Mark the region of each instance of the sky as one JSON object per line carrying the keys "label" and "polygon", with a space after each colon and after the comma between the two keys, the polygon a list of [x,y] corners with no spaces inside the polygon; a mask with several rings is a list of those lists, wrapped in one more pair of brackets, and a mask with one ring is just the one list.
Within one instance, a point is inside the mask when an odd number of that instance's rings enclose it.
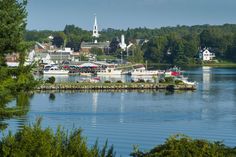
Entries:
{"label": "sky", "polygon": [[98,26],[99,30],[109,28],[122,29],[143,27],[152,28],[157,28],[169,26],[184,25],[203,25],[201,24],[219,25],[227,23],[234,24],[236,23],[236,0],[28,0],[27,11],[28,11],[27,26],[27,30],[64,30],[65,25],[72,24],[86,30],[92,30],[94,19],[94,15],[96,14],[98,22]]}

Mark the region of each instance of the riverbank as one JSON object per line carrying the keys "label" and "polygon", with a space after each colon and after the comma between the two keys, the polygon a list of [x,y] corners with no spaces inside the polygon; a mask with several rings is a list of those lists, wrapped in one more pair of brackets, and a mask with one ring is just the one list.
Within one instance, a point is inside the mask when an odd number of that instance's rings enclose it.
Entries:
{"label": "riverbank", "polygon": [[212,63],[214,64],[210,63],[206,63],[201,66],[217,67],[236,67],[236,63]]}
{"label": "riverbank", "polygon": [[79,82],[80,83],[72,82],[62,82],[60,83],[51,84],[47,83],[43,84],[37,87],[36,88],[35,90],[45,91],[50,90],[129,90],[148,89],[153,89],[157,90],[157,89],[176,90],[196,90],[196,85],[181,84],[165,83],[97,83]]}

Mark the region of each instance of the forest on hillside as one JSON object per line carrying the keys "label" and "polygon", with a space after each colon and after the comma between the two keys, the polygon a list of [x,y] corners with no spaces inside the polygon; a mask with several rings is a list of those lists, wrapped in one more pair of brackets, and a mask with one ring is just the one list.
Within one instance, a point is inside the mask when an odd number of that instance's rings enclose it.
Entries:
{"label": "forest on hillside", "polygon": [[[216,60],[219,62],[236,62],[236,24],[226,24],[222,25],[203,25],[187,26],[165,27],[153,29],[145,28],[138,28],[123,30],[111,29],[113,28],[104,29],[100,32],[101,36],[99,37],[99,41],[110,41],[110,46],[109,55],[119,56],[121,51],[118,46],[121,35],[124,33],[127,45],[130,42],[136,45],[134,49],[130,49],[132,55],[128,59],[132,59],[136,62],[143,62],[146,60],[152,63],[158,63],[182,65],[187,64],[199,64],[200,62],[198,58],[200,49],[207,48],[216,55]],[[91,31],[84,30],[74,25],[66,25],[63,31],[54,31],[46,30],[38,31],[34,30],[26,31],[24,36],[26,41],[49,42],[48,36],[54,36],[52,43],[58,47],[65,46],[73,48],[75,51],[79,51],[81,42],[90,42],[94,40],[91,35]],[[149,42],[137,43],[137,41],[143,41],[145,40]]]}

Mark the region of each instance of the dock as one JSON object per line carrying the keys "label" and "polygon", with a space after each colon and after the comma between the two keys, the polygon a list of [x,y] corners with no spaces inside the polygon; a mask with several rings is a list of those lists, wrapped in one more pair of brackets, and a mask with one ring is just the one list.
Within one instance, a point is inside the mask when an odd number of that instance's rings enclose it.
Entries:
{"label": "dock", "polygon": [[64,90],[62,91],[69,90],[113,90],[139,90],[139,89],[143,90],[147,89],[148,90],[156,90],[160,89],[171,90],[196,90],[196,85],[181,84],[179,85],[175,84],[159,83],[97,83],[79,82],[80,83],[72,82],[66,82],[62,83],[56,83],[52,84],[46,83],[41,85],[37,87],[36,88],[35,90],[43,91],[56,90]]}

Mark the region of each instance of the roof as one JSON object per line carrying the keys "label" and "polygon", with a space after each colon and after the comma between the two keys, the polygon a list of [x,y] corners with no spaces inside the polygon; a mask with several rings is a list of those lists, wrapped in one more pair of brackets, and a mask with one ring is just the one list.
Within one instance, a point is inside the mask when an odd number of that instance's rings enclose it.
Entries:
{"label": "roof", "polygon": [[45,49],[45,46],[38,42],[36,42],[36,45],[43,49]]}
{"label": "roof", "polygon": [[98,43],[90,42],[82,42],[81,44],[81,48],[93,48],[91,47],[102,48],[109,47],[110,43],[111,42],[96,42]]}

